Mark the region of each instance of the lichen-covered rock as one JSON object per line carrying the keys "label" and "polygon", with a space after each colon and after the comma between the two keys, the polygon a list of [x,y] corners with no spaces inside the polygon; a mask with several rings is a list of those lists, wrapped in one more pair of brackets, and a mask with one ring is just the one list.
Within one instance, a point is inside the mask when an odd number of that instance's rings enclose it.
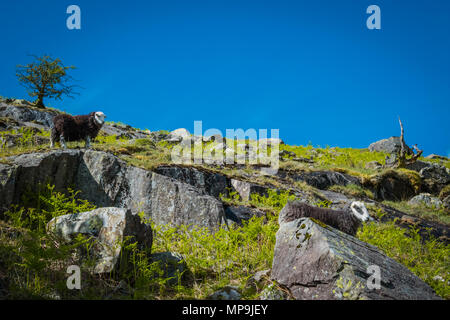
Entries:
{"label": "lichen-covered rock", "polygon": [[239,300],[241,299],[241,295],[239,292],[237,287],[231,286],[227,286],[215,292],[209,296],[208,295],[207,299],[212,300]]}
{"label": "lichen-covered rock", "polygon": [[180,142],[184,139],[190,138],[191,135],[187,129],[183,128],[179,128],[170,132],[170,133],[165,140],[169,142]]}
{"label": "lichen-covered rock", "polygon": [[[289,289],[295,299],[440,299],[429,286],[412,273],[405,267],[384,255],[380,250],[351,236],[323,224],[319,224],[308,218],[302,218],[281,224],[276,236],[276,243],[271,274],[271,278]],[[380,289],[368,287],[368,281],[372,275],[370,269],[372,265],[380,268]]]}
{"label": "lichen-covered rock", "polygon": [[423,181],[423,187],[424,191],[434,194],[438,194],[446,185],[450,184],[450,170],[447,168],[433,163],[433,164],[420,170],[419,174]]}
{"label": "lichen-covered rock", "polygon": [[138,215],[133,215],[130,210],[113,207],[104,207],[87,212],[64,215],[54,218],[47,224],[47,230],[61,236],[65,241],[70,242],[80,234],[86,236],[92,237],[95,241],[89,254],[95,257],[94,273],[109,273],[114,269],[119,259],[121,250],[121,245],[126,237],[132,237],[130,242],[137,242],[139,247],[151,249],[152,241],[152,230],[149,224],[142,223]]}
{"label": "lichen-covered rock", "polygon": [[[373,152],[373,151],[389,153],[390,154],[397,154],[401,149],[401,142],[400,137],[396,137],[394,136],[387,139],[383,139],[375,142],[369,145],[368,149]],[[410,152],[413,152],[408,148],[410,147],[407,147]]]}
{"label": "lichen-covered rock", "polygon": [[81,191],[80,197],[100,207],[111,206],[131,209],[133,213],[144,212],[144,215],[157,224],[169,224],[174,225],[189,224],[207,227],[211,229],[215,229],[224,222],[224,210],[220,201],[193,186],[159,174],[129,165],[124,161],[109,153],[91,150],[58,150],[44,153],[26,154],[9,158],[9,164],[0,164],[0,203],[3,211],[12,203],[19,203],[24,192],[28,190],[36,192],[39,184],[54,183],[56,191],[65,191],[69,186]]}
{"label": "lichen-covered rock", "polygon": [[262,300],[287,300],[289,299],[289,295],[284,291],[280,290],[277,286],[272,283],[263,289],[259,295],[259,299]]}
{"label": "lichen-covered rock", "polygon": [[152,190],[150,196],[150,205],[149,215],[154,222],[161,225],[170,225],[174,226],[181,225],[195,225],[201,227],[206,227],[211,230],[215,230],[225,222],[224,210],[221,202],[213,197],[207,195],[190,185],[182,183],[170,178],[154,173],[152,174]]}
{"label": "lichen-covered rock", "polygon": [[0,117],[6,117],[22,122],[29,122],[33,121],[38,122],[47,127],[52,127],[52,121],[54,116],[60,114],[53,110],[42,110],[21,106],[16,106],[12,104],[0,103]]}
{"label": "lichen-covered rock", "polygon": [[450,195],[449,195],[445,197],[442,201],[444,208],[449,209],[450,211]]}
{"label": "lichen-covered rock", "polygon": [[221,195],[228,196],[230,187],[231,187],[230,179],[225,176],[216,173],[198,169],[193,167],[167,166],[161,166],[155,169],[155,172],[162,175],[170,177],[184,183],[190,184],[198,189],[203,191],[207,194],[217,198]]}
{"label": "lichen-covered rock", "polygon": [[422,193],[412,198],[408,201],[409,204],[414,205],[421,205],[432,208],[439,209],[443,206],[443,205],[442,201],[428,193]]}
{"label": "lichen-covered rock", "polygon": [[117,138],[136,139],[149,138],[150,134],[144,131],[138,130],[131,128],[131,126],[115,124],[116,123],[105,123],[102,127],[100,131],[100,132],[105,134],[108,135],[113,135],[117,137]]}

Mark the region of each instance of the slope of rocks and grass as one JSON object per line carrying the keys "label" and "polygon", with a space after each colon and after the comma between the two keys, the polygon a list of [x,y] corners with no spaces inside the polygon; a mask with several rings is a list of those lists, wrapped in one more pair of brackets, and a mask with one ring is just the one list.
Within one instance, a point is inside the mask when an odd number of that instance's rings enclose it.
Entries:
{"label": "slope of rocks and grass", "polygon": [[[219,136],[203,137],[192,136],[187,130],[161,131],[140,130],[121,123],[106,123],[88,151],[82,142],[69,142],[67,150],[49,148],[51,118],[61,112],[55,109],[37,109],[25,100],[0,98],[0,297],[4,299],[216,299],[424,299],[449,298],[449,204],[450,160],[441,156],[421,157],[413,166],[399,169],[388,164],[399,143],[394,138],[375,143],[367,149],[279,145],[279,169],[275,175],[264,174],[264,154],[257,153],[258,164],[250,164],[248,157],[258,141],[238,140],[232,142],[236,151],[227,147],[228,140]],[[375,221],[363,224],[355,238],[311,219],[300,219],[286,224],[278,218],[281,210],[296,199],[320,207],[344,209],[354,200],[363,201]],[[201,163],[173,163],[172,152],[188,138],[208,152]],[[364,282],[369,277],[366,268],[373,264],[381,266],[381,290],[369,291]],[[67,268],[72,265],[81,266],[81,290],[70,290],[67,286]],[[232,151],[235,164],[227,164],[222,161]],[[266,141],[270,155],[271,140]]]}

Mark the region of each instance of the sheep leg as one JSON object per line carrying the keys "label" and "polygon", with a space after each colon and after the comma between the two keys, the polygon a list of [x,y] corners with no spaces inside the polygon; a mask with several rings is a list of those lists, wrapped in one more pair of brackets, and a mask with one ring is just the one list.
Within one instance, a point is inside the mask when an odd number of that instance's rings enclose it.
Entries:
{"label": "sheep leg", "polygon": [[86,149],[90,148],[90,136],[88,136],[90,135],[86,136],[85,143],[85,147]]}
{"label": "sheep leg", "polygon": [[59,141],[58,140],[58,136],[55,128],[53,127],[51,131],[50,142],[50,148],[53,148],[55,146],[55,142]]}
{"label": "sheep leg", "polygon": [[60,142],[61,146],[65,149],[67,148],[65,143],[64,136],[62,135],[60,135]]}

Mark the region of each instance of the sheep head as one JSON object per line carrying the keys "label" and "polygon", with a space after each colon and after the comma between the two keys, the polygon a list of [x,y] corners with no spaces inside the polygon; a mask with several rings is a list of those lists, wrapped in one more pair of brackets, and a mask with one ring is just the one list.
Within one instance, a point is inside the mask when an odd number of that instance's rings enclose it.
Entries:
{"label": "sheep head", "polygon": [[103,112],[99,111],[94,113],[94,120],[98,126],[102,126],[104,124],[106,116]]}
{"label": "sheep head", "polygon": [[363,203],[359,201],[355,201],[351,203],[350,208],[352,210],[350,210],[353,215],[360,220],[360,221],[365,222],[369,220],[373,220],[370,216],[364,204],[365,203]]}

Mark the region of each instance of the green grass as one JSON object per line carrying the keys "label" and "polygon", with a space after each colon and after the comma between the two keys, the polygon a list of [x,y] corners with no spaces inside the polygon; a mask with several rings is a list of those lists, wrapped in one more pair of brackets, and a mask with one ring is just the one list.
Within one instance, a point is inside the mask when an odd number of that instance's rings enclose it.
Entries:
{"label": "green grass", "polygon": [[[450,278],[450,245],[446,245],[434,239],[423,241],[420,236],[417,230],[406,230],[397,226],[392,221],[388,223],[371,223],[365,224],[363,228],[358,231],[357,237],[361,240],[378,247],[388,256],[405,266],[434,289],[438,295],[446,299],[450,299],[450,288],[449,284]],[[432,279],[437,276],[441,277],[444,281]]]}
{"label": "green grass", "polygon": [[[241,226],[233,225],[229,229],[223,228],[214,233],[205,228],[190,226],[169,227],[153,225],[154,235],[152,253],[169,251],[181,254],[189,270],[177,277],[177,285],[168,285],[169,280],[158,263],[150,261],[149,248],[139,249],[125,238],[119,266],[111,275],[95,276],[89,273],[89,261],[82,266],[83,290],[68,290],[65,286],[67,264],[77,264],[73,259],[74,253],[90,245],[89,239],[81,237],[68,245],[45,231],[45,225],[52,218],[63,214],[92,210],[94,206],[78,197],[78,193],[72,190],[65,193],[56,192],[52,186],[45,186],[36,194],[28,193],[23,200],[23,207],[14,207],[7,213],[8,223],[0,222],[0,274],[6,274],[9,282],[9,298],[18,299],[26,298],[49,299],[56,293],[63,299],[102,299],[107,296],[123,299],[203,299],[221,287],[230,285],[239,287],[243,299],[256,299],[261,290],[248,285],[248,279],[258,271],[271,268],[278,224],[278,214],[287,201],[295,199],[288,191],[278,192],[270,190],[267,197],[254,195],[248,203],[244,203],[234,194],[223,200],[257,207],[273,214],[263,217],[254,217]],[[408,267],[411,271],[428,283],[444,298],[449,298],[449,289],[446,283],[432,278],[438,276],[449,281],[449,247],[434,240],[423,241],[416,231],[407,232],[392,223],[383,224],[369,223],[358,231],[358,238],[379,247],[389,256]],[[111,290],[123,279],[130,288],[128,293],[116,295]],[[324,202],[316,204],[326,208],[330,204]]]}
{"label": "green grass", "polygon": [[391,201],[383,201],[383,204],[408,214],[414,216],[448,225],[450,225],[450,214],[449,210],[443,209],[430,208],[423,205],[411,205],[406,201],[401,201],[397,202]]}
{"label": "green grass", "polygon": [[323,169],[342,168],[365,174],[377,172],[376,171],[365,168],[366,163],[372,161],[378,161],[381,165],[385,164],[386,153],[378,152],[371,152],[367,149],[342,148],[336,147],[330,148],[328,145],[326,148],[316,147],[314,148],[311,144],[307,146],[298,146],[280,145],[280,151],[283,150],[294,152],[297,157],[310,158],[314,159],[314,167],[317,169]]}
{"label": "green grass", "polygon": [[251,299],[256,298],[256,292],[249,290],[246,286],[248,279],[257,272],[271,267],[275,242],[275,235],[278,225],[274,216],[263,224],[263,217],[259,218],[253,217],[241,227],[232,227],[228,229],[221,228],[215,234],[204,228],[195,227],[189,230],[187,226],[171,228],[154,227],[156,233],[154,247],[154,251],[167,251],[176,252],[182,255],[192,274],[192,280],[189,286],[175,288],[171,298],[203,299],[221,287],[228,285],[237,286],[243,294],[243,299]]}
{"label": "green grass", "polygon": [[345,186],[338,185],[334,185],[329,188],[330,191],[332,191],[344,194],[352,197],[361,198],[368,198],[373,199],[374,197],[373,192],[358,185],[354,184],[349,184]]}
{"label": "green grass", "polygon": [[[130,293],[117,297],[128,299],[198,299],[206,297],[225,284],[240,287],[244,299],[255,299],[259,293],[247,287],[247,281],[255,272],[271,268],[278,214],[288,201],[295,199],[284,182],[272,177],[257,176],[258,170],[248,165],[242,168],[201,164],[197,166],[231,177],[251,177],[252,182],[283,189],[279,191],[269,189],[268,196],[253,195],[248,202],[242,201],[235,191],[221,199],[225,203],[256,207],[267,213],[267,218],[254,218],[240,226],[234,225],[230,230],[222,229],[215,233],[202,228],[183,226],[175,228],[154,227],[155,236],[152,252],[174,251],[182,255],[189,269],[177,285],[170,286],[160,267],[149,258],[148,250],[139,250],[134,243],[123,242],[124,248],[118,270],[113,274],[100,277],[91,275],[88,269],[83,270],[83,277],[86,281],[86,288],[79,292],[65,290],[65,266],[72,261],[72,254],[88,243],[82,238],[71,244],[62,244],[54,237],[45,233],[45,225],[52,218],[59,215],[90,210],[95,207],[78,198],[79,194],[69,189],[67,193],[58,193],[50,186],[40,189],[37,195],[28,194],[21,203],[21,207],[14,207],[7,213],[8,223],[0,222],[0,267],[9,279],[11,298],[49,298],[56,290],[64,299],[101,299],[111,294],[111,289],[123,278],[131,288]],[[358,233],[359,238],[377,246],[389,256],[406,266],[435,289],[443,297],[449,300],[449,247],[434,240],[423,241],[415,231],[408,232],[390,223],[366,224]],[[359,178],[366,187],[372,186],[385,177],[393,174],[418,189],[422,181],[416,172],[407,170],[365,170],[366,162],[377,161],[384,165],[385,154],[361,149],[279,145],[281,150],[293,151],[297,157],[313,158],[314,164],[297,162],[288,158],[280,163],[280,168],[294,171],[315,170],[333,170],[353,175]],[[166,142],[155,143],[149,139],[119,139],[115,136],[99,135],[92,143],[93,149],[113,153],[131,165],[151,170],[161,165],[171,164],[171,152],[173,144]],[[5,157],[24,153],[50,151],[49,145],[34,145],[30,129],[21,129],[1,134],[21,134],[21,140],[17,147],[0,149],[1,162]],[[383,202],[406,213],[446,224],[450,223],[449,211],[413,206],[403,202]],[[344,187],[334,186],[330,190],[358,197],[374,197],[367,188],[354,185]],[[292,183],[294,187],[305,191],[316,199],[320,198],[320,192],[302,182]],[[68,148],[84,148],[84,142],[68,142]],[[315,204],[322,207],[329,207],[329,202],[323,201]],[[441,198],[450,191],[447,186],[441,193]],[[434,276],[441,276],[445,281],[432,280]],[[44,137],[49,137],[49,131],[38,133]],[[201,144],[210,148],[215,143],[210,142]],[[442,161],[423,159],[425,161],[442,163]],[[450,168],[449,161],[443,161],[444,165]],[[244,141],[235,141],[235,145]]]}

